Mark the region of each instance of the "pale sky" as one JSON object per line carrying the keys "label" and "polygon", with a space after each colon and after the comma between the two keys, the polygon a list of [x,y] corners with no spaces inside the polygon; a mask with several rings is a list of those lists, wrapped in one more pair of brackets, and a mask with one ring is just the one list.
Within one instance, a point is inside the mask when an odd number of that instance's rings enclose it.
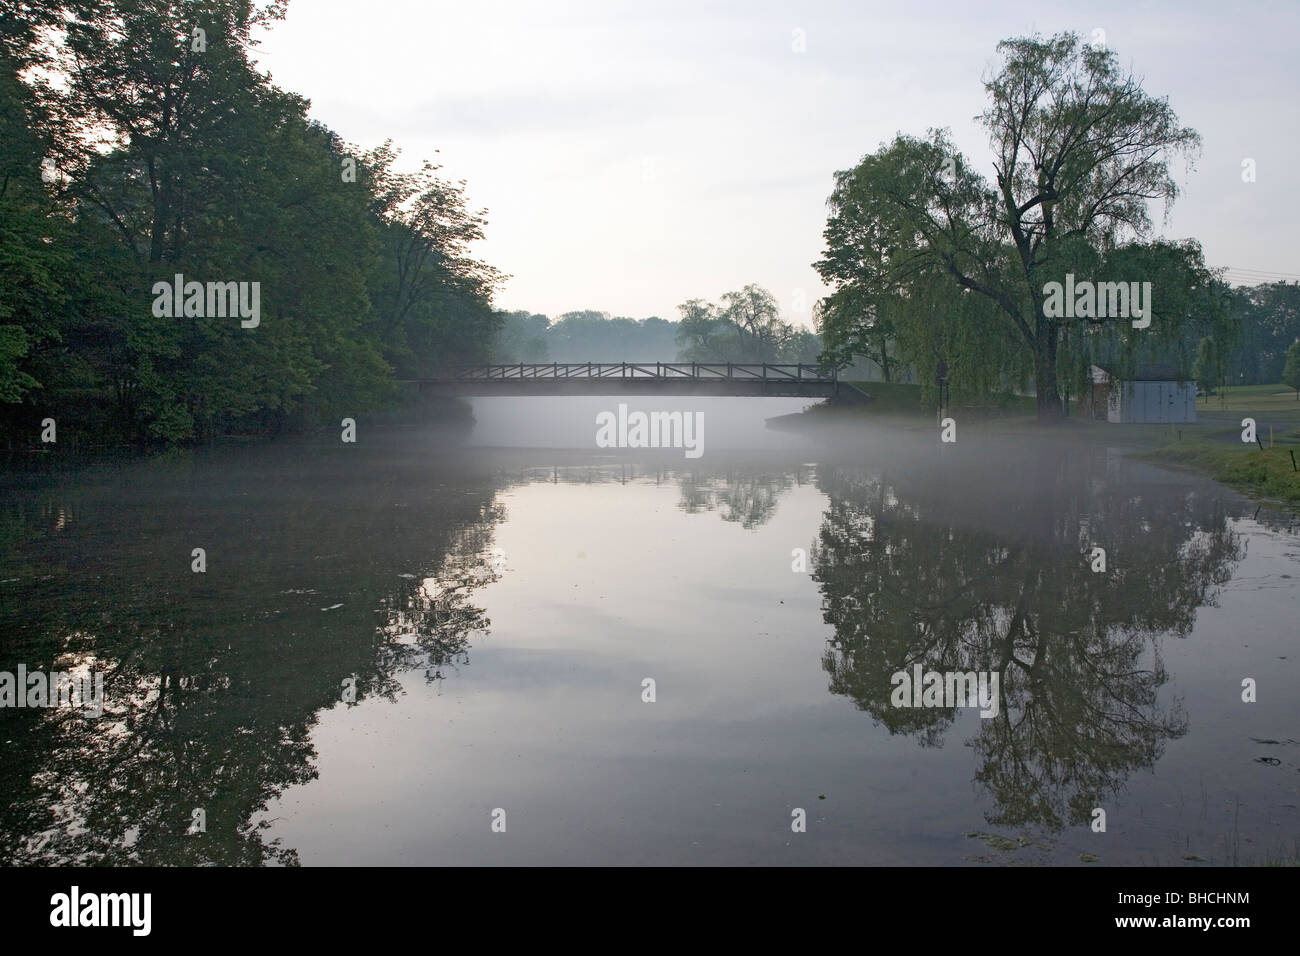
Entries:
{"label": "pale sky", "polygon": [[[265,38],[257,56],[277,84],[312,99],[312,115],[364,149],[392,138],[412,168],[424,157],[440,161],[448,178],[467,180],[470,204],[489,209],[487,233],[476,254],[512,276],[495,298],[498,307],[556,314],[579,309],[677,319],[677,304],[757,283],[774,292],[787,319],[810,325],[812,302],[826,292],[811,264],[819,257],[832,177],[901,131],[921,135],[930,127],[949,127],[960,150],[988,174],[991,153],[974,118],[987,104],[981,81],[1003,37],[1103,29],[1106,44],[1205,139],[1195,170],[1173,167],[1183,190],[1162,233],[1201,240],[1210,266],[1231,266],[1233,280],[1300,278],[1294,242],[1300,202],[1297,185],[1300,3],[1119,3],[800,2],[429,2],[425,0],[292,0],[288,17]],[[1245,158],[1256,160],[1256,182],[1241,181]],[[794,50],[800,30],[806,50]]]}

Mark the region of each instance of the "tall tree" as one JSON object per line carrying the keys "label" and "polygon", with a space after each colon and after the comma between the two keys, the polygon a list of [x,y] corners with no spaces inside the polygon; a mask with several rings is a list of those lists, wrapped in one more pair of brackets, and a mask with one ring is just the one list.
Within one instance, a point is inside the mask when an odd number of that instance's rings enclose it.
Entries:
{"label": "tall tree", "polygon": [[820,341],[812,334],[781,319],[776,298],[767,290],[751,282],[742,289],[725,293],[718,305],[696,298],[677,306],[682,317],[677,326],[678,358],[685,361],[759,363],[803,361],[820,352]]}
{"label": "tall tree", "polygon": [[769,291],[751,282],[742,289],[724,294],[719,312],[721,318],[735,329],[739,339],[738,346],[739,361],[773,361],[782,355],[794,330],[792,326],[781,320],[777,301]]}
{"label": "tall tree", "polygon": [[[1147,95],[1134,75],[1121,72],[1115,52],[1084,44],[1077,35],[1068,33],[1045,40],[1037,36],[1002,41],[998,47],[1002,65],[984,84],[992,104],[980,118],[990,137],[994,157],[992,182],[977,173],[942,131],[931,130],[925,140],[902,135],[851,170],[837,174],[826,235],[828,248],[817,268],[838,289],[853,286],[864,300],[886,296],[924,274],[938,273],[990,301],[1032,359],[1040,419],[1062,416],[1057,353],[1068,329],[1105,330],[1130,350],[1142,345],[1144,332],[1170,336],[1187,317],[1188,297],[1211,281],[1195,243],[1164,243],[1153,249],[1139,245],[1152,229],[1147,206],[1153,199],[1171,203],[1178,193],[1168,167],[1172,156],[1195,154],[1199,135],[1181,125],[1166,101]],[[1046,284],[1063,281],[1068,272],[1087,280],[1153,281],[1151,329],[1131,328],[1129,315],[1053,314]]]}
{"label": "tall tree", "polygon": [[681,317],[677,325],[676,338],[679,348],[678,358],[687,361],[714,360],[720,352],[719,342],[728,332],[727,324],[720,318],[715,307],[703,299],[692,298],[677,307]]}
{"label": "tall tree", "polygon": [[65,247],[67,218],[60,202],[60,184],[51,174],[51,160],[64,146],[68,134],[54,107],[54,96],[48,73],[54,62],[54,52],[45,37],[72,15],[91,15],[100,5],[92,0],[7,0],[0,16],[0,180],[0,403],[13,404],[31,398],[43,385],[31,358],[41,348],[56,343],[59,337],[58,317],[65,300],[70,262]]}
{"label": "tall tree", "polygon": [[[507,276],[469,255],[469,244],[483,238],[486,210],[470,211],[465,195],[465,181],[451,182],[439,175],[440,166],[426,160],[416,172],[401,172],[396,165],[401,153],[389,141],[364,155],[362,168],[374,197],[374,212],[380,222],[382,239],[380,271],[373,281],[375,318],[390,361],[403,373],[415,377],[434,365],[487,359],[490,344],[504,318],[488,306],[493,289]],[[450,355],[445,347],[452,342],[460,343]],[[459,335],[444,334],[455,329]]]}
{"label": "tall tree", "polygon": [[897,331],[893,318],[887,314],[882,303],[865,301],[865,297],[854,286],[846,284],[834,293],[814,304],[814,322],[825,343],[822,359],[830,366],[840,369],[852,364],[856,356],[863,356],[879,366],[884,382],[890,383]]}
{"label": "tall tree", "polygon": [[1300,339],[1290,345],[1286,353],[1286,358],[1282,376],[1283,383],[1296,390],[1296,399],[1300,402]]}
{"label": "tall tree", "polygon": [[[10,406],[0,424],[27,432],[35,412],[61,414],[61,430],[169,442],[233,431],[269,432],[369,410],[396,400],[395,373],[408,376],[438,362],[486,359],[500,318],[490,306],[499,273],[468,255],[468,245],[482,237],[483,215],[466,208],[463,183],[446,182],[431,163],[412,173],[397,171],[391,143],[365,154],[307,116],[307,100],[276,87],[255,63],[256,33],[284,15],[284,4],[242,0],[53,0],[49,4],[7,3],[0,27],[0,272],[0,400]],[[212,284],[246,286],[260,314],[250,325],[214,306]],[[207,290],[207,306],[184,292],[185,309],[158,308],[157,286],[178,276]]]}
{"label": "tall tree", "polygon": [[1205,395],[1213,394],[1214,388],[1219,381],[1218,366],[1218,360],[1213,339],[1207,336],[1202,338],[1199,344],[1192,372],[1197,385]]}
{"label": "tall tree", "polygon": [[32,349],[58,338],[57,311],[64,294],[66,255],[54,241],[62,236],[66,225],[56,206],[54,193],[41,179],[48,148],[39,101],[17,76],[23,65],[18,58],[5,55],[0,60],[0,140],[5,146],[0,152],[0,388],[0,403],[15,403],[41,384],[32,374],[27,358]]}
{"label": "tall tree", "polygon": [[1229,360],[1235,372],[1234,381],[1243,384],[1265,384],[1280,381],[1287,348],[1300,336],[1300,283],[1277,282],[1262,284],[1236,291],[1235,300],[1240,310],[1243,339],[1236,346]]}

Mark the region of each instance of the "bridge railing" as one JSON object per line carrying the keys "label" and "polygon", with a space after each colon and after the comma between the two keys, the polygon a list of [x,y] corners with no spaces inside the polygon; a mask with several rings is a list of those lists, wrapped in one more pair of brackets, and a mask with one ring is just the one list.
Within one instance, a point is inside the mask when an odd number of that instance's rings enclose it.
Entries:
{"label": "bridge railing", "polygon": [[810,364],[732,363],[591,363],[525,363],[453,367],[441,370],[434,375],[433,381],[478,381],[540,379],[587,379],[610,378],[670,379],[829,383],[837,381],[836,372],[824,375],[818,366]]}

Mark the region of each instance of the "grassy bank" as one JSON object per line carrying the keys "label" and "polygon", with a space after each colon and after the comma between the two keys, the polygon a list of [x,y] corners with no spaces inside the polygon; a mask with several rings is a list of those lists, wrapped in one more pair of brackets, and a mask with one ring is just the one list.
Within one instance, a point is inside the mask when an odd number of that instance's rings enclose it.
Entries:
{"label": "grassy bank", "polygon": [[[1283,502],[1291,506],[1300,506],[1300,473],[1295,470],[1291,456],[1297,449],[1280,447],[1262,449],[1242,444],[1238,446],[1198,439],[1168,445],[1143,453],[1142,458],[1188,468],[1204,473],[1227,485],[1252,495]],[[1300,453],[1295,460],[1300,464]]]}
{"label": "grassy bank", "polygon": [[[1165,443],[1144,453],[1142,458],[1196,470],[1250,495],[1279,501],[1293,507],[1300,506],[1300,419],[1300,408],[1295,391],[1283,385],[1230,386],[1211,396],[1197,398],[1197,425],[1183,426],[1183,440]],[[1255,420],[1257,442],[1249,445],[1242,440],[1244,418]]]}
{"label": "grassy bank", "polygon": [[[1214,395],[1197,399],[1197,423],[1170,425],[1122,425],[1071,417],[1063,426],[1039,425],[1033,397],[1019,396],[982,406],[953,404],[952,417],[978,433],[1015,434],[1061,433],[1066,428],[1071,438],[1127,448],[1134,457],[1200,472],[1243,493],[1300,507],[1300,472],[1293,468],[1291,452],[1300,467],[1300,407],[1294,391],[1281,385],[1232,386]],[[868,405],[840,407],[817,406],[809,413],[809,422],[857,423],[925,430],[936,426],[934,408],[922,406],[920,386],[864,382],[855,384],[874,399]],[[1241,439],[1243,418],[1254,418],[1258,444],[1246,444]]]}
{"label": "grassy bank", "polygon": [[[870,413],[897,416],[914,416],[927,419],[935,414],[933,406],[923,406],[921,385],[872,382],[852,382],[855,386],[872,397],[873,401],[867,406],[862,406]],[[1036,400],[1031,396],[1007,394],[986,404],[976,405],[965,405],[954,403],[954,411],[959,412],[965,410],[978,413],[979,417],[998,417],[1035,414],[1036,410]]]}
{"label": "grassy bank", "polygon": [[1218,391],[1212,396],[1199,397],[1197,401],[1198,415],[1219,412],[1238,412],[1245,414],[1270,412],[1291,413],[1300,422],[1300,403],[1297,399],[1297,391],[1284,385],[1250,385],[1246,386],[1232,386]]}

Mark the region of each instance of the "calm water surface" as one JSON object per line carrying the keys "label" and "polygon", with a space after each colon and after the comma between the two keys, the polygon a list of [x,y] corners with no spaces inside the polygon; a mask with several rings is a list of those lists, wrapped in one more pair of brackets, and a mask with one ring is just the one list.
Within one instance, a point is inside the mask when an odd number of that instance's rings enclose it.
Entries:
{"label": "calm water surface", "polygon": [[[728,863],[1024,865],[1256,863],[1295,852],[1300,832],[1300,682],[1297,613],[1300,543],[1288,520],[1205,480],[1134,463],[1104,450],[884,439],[809,447],[769,434],[764,452],[711,447],[707,455],[449,446],[425,428],[367,432],[356,446],[324,439],[200,450],[117,464],[10,471],[0,478],[0,670],[94,668],[106,673],[106,713],[97,721],[66,710],[0,709],[0,858],[11,863],[275,864]],[[890,676],[919,662],[927,669],[998,672],[1002,706],[989,720],[970,709],[892,707]],[[1090,570],[1091,547],[1107,549],[1106,573]],[[1258,702],[1241,702],[1245,677],[1258,681]],[[206,549],[207,573],[191,572],[193,548]],[[196,807],[204,810],[207,831],[188,834]],[[1094,807],[1106,810],[1106,833],[1091,831]],[[794,809],[806,811],[807,833],[791,832]],[[479,406],[488,424],[505,412]]]}

